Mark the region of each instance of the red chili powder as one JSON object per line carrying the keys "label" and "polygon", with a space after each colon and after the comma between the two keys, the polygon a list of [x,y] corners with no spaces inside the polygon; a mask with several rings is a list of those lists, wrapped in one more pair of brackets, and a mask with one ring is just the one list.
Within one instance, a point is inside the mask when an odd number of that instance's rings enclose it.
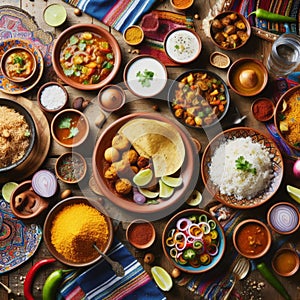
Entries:
{"label": "red chili powder", "polygon": [[256,118],[261,121],[265,121],[270,119],[273,115],[274,110],[274,106],[271,100],[267,99],[261,99],[257,101],[256,101],[253,106],[253,113],[255,117]]}
{"label": "red chili powder", "polygon": [[146,223],[135,223],[137,224],[133,224],[132,227],[129,232],[129,240],[136,244],[141,245],[147,244],[151,239],[153,234],[152,228],[150,224]]}

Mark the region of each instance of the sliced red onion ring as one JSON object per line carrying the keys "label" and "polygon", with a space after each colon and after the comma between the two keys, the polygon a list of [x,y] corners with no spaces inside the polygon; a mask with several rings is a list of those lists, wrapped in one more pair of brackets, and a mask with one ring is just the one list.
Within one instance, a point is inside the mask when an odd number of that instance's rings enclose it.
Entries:
{"label": "sliced red onion ring", "polygon": [[178,220],[176,224],[177,229],[179,229],[181,231],[186,231],[188,227],[192,222],[188,219],[186,218],[182,218]]}
{"label": "sliced red onion ring", "polygon": [[299,218],[297,213],[294,208],[288,205],[282,204],[283,205],[278,205],[271,210],[270,215],[270,221],[273,227],[277,230],[283,232],[288,232],[293,230],[297,227],[299,222]]}
{"label": "sliced red onion ring", "polygon": [[51,172],[47,170],[41,170],[37,172],[33,175],[32,182],[32,187],[36,194],[37,194],[42,197],[48,198],[53,196],[56,193],[58,184],[55,175]]}
{"label": "sliced red onion ring", "polygon": [[216,244],[209,244],[208,246],[207,244],[206,250],[209,255],[213,256],[217,255],[218,251],[218,248]]}
{"label": "sliced red onion ring", "polygon": [[201,229],[203,229],[204,234],[208,234],[209,233],[211,229],[209,224],[206,222],[199,222],[198,225]]}

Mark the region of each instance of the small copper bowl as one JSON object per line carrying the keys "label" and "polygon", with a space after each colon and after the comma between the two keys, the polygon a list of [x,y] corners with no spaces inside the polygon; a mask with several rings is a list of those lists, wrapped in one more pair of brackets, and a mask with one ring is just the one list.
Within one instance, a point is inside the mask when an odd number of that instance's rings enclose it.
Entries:
{"label": "small copper bowl", "polygon": [[190,0],[184,5],[185,4],[180,4],[175,0],[170,0],[170,2],[173,8],[179,11],[183,11],[187,9],[191,8],[194,3],[194,0]]}
{"label": "small copper bowl", "polygon": [[254,219],[246,219],[238,224],[234,230],[233,235],[233,243],[236,250],[243,256],[250,259],[254,259],[259,258],[263,256],[267,253],[271,246],[271,239],[272,239],[270,231],[266,225],[262,222],[258,220]]}
{"label": "small copper bowl", "polygon": [[132,221],[129,225],[126,230],[126,238],[130,243],[132,245],[136,248],[140,249],[144,249],[148,248],[154,243],[156,235],[155,229],[152,223],[146,220],[141,219],[137,219],[137,220]]}
{"label": "small copper bowl", "polygon": [[124,30],[123,37],[125,41],[128,45],[135,46],[141,44],[144,38],[144,33],[143,28],[137,25],[132,25],[128,27]]}
{"label": "small copper bowl", "polygon": [[47,82],[47,83],[41,86],[38,91],[37,96],[37,101],[42,111],[50,113],[56,113],[60,111],[65,108],[68,102],[69,98],[68,92],[67,91],[64,86],[59,83],[55,82]]}
{"label": "small copper bowl", "polygon": [[294,249],[290,248],[280,248],[275,254],[272,260],[272,266],[274,271],[279,275],[284,277],[288,277],[293,275],[298,271],[300,263],[300,261],[299,257],[297,253]]}
{"label": "small copper bowl", "polygon": [[275,106],[273,101],[271,99],[267,98],[258,98],[252,103],[251,108],[252,113],[255,119],[261,122],[266,122],[272,119],[273,118]]}
{"label": "small copper bowl", "polygon": [[[36,58],[32,52],[28,49],[23,47],[14,47],[7,50],[3,55],[1,59],[1,71],[4,76],[11,81],[17,83],[24,83],[30,81],[34,76],[36,72],[37,68],[37,63]],[[8,69],[8,61],[14,61],[13,65],[19,64],[19,70],[25,70],[18,73],[23,76],[12,76]],[[19,61],[15,60],[19,58]],[[27,72],[27,67],[28,68],[28,75]]]}

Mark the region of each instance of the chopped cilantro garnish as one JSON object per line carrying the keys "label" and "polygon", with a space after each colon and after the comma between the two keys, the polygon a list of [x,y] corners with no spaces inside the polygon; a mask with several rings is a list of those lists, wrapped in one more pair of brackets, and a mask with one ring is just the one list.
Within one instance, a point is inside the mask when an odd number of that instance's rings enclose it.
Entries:
{"label": "chopped cilantro garnish", "polygon": [[252,174],[256,175],[256,168],[253,168],[251,163],[246,160],[245,159],[243,156],[240,156],[235,162],[236,169],[252,173]]}

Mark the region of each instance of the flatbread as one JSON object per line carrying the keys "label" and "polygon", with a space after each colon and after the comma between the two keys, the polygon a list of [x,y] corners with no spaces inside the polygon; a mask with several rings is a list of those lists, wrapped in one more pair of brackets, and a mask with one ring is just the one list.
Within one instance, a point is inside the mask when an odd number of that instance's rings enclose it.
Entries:
{"label": "flatbread", "polygon": [[182,139],[179,133],[174,128],[172,125],[165,122],[143,118],[138,118],[128,122],[119,129],[118,133],[126,137],[140,155],[152,159],[155,177],[160,177],[173,174],[180,169],[184,161],[185,153],[185,147]]}

